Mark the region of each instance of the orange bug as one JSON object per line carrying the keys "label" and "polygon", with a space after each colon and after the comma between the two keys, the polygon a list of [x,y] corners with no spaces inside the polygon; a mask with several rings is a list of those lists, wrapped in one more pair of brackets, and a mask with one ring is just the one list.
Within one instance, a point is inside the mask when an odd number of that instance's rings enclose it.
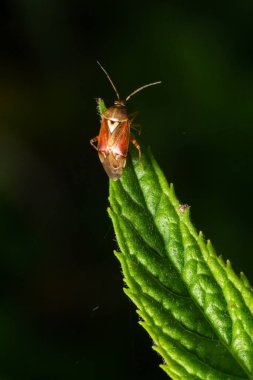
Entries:
{"label": "orange bug", "polygon": [[160,81],[151,83],[143,86],[134,91],[123,100],[121,100],[118,92],[110,77],[102,65],[98,62],[99,65],[104,72],[111,84],[116,94],[117,98],[114,102],[114,105],[106,109],[101,98],[98,101],[98,105],[100,110],[103,108],[101,115],[102,120],[99,135],[90,140],[91,145],[97,150],[101,162],[108,176],[114,181],[118,180],[121,176],[125,167],[129,145],[130,140],[139,151],[139,158],[141,155],[141,150],[139,144],[130,133],[130,128],[133,128],[132,122],[137,113],[128,116],[126,104],[129,99],[138,92],[147,87],[162,83]]}

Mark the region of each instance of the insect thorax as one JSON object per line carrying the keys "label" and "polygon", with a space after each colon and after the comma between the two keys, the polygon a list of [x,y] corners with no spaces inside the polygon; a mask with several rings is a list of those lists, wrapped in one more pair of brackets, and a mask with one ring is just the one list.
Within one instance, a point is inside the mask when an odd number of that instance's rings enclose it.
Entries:
{"label": "insect thorax", "polygon": [[103,118],[104,117],[107,119],[112,121],[123,122],[128,120],[128,116],[126,107],[122,106],[111,106],[113,107],[109,107],[103,114]]}

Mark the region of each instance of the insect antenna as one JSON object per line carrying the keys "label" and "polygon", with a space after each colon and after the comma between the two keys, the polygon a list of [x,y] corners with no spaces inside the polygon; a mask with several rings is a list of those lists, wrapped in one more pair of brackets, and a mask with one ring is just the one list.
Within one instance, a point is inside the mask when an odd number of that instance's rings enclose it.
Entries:
{"label": "insect antenna", "polygon": [[154,82],[143,86],[137,89],[129,95],[127,96],[126,100],[127,102],[130,98],[131,97],[145,88],[155,85],[159,84],[162,82],[160,81],[156,82]]}
{"label": "insect antenna", "polygon": [[118,99],[120,99],[119,94],[114,84],[109,75],[105,69],[100,63],[101,62],[97,61],[98,64],[105,74],[110,82],[116,94]]}

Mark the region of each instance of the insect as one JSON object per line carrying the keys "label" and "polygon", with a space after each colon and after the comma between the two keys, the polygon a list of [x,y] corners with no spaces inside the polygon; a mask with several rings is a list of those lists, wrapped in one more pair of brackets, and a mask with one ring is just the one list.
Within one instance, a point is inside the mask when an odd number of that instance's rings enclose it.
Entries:
{"label": "insect", "polygon": [[118,99],[114,101],[114,105],[106,109],[102,99],[98,99],[98,106],[101,111],[102,109],[101,120],[101,125],[99,135],[91,139],[90,144],[97,150],[101,162],[108,176],[114,181],[118,180],[121,176],[125,167],[130,140],[138,150],[140,159],[141,151],[139,144],[131,134],[130,129],[135,127],[132,123],[137,113],[130,115],[128,115],[126,104],[129,99],[134,95],[145,88],[151,86],[162,83],[160,81],[151,83],[143,86],[137,89],[127,96],[125,100],[121,100],[118,92],[114,84],[109,75],[100,63],[98,62],[99,65],[107,77],[113,88]]}

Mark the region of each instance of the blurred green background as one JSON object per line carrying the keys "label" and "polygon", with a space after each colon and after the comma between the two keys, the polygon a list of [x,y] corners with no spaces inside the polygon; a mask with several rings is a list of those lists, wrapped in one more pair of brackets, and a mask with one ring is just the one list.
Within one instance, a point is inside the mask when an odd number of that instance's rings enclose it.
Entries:
{"label": "blurred green background", "polygon": [[169,179],[173,182],[180,200],[192,206],[192,218],[197,228],[203,230],[207,238],[211,238],[218,253],[231,260],[237,272],[244,271],[251,280],[253,276],[252,239],[253,93],[253,1],[157,1],[152,3],[127,1],[87,2],[79,0],[5,0],[0,3],[0,236],[0,380],[81,379],[165,379],[169,378],[157,367],[161,360],[151,349],[151,340],[137,324],[138,319],[134,307],[122,292],[122,278],[119,265],[112,253],[117,244],[106,210],[108,203],[108,179],[88,141],[98,133],[100,127],[94,98],[101,97],[110,105],[115,96],[106,78],[96,63],[97,58],[105,66],[123,97],[140,85],[162,79],[162,85],[144,91],[129,101],[129,112],[139,111],[138,121],[142,126],[141,142],[152,147],[152,151]]}

